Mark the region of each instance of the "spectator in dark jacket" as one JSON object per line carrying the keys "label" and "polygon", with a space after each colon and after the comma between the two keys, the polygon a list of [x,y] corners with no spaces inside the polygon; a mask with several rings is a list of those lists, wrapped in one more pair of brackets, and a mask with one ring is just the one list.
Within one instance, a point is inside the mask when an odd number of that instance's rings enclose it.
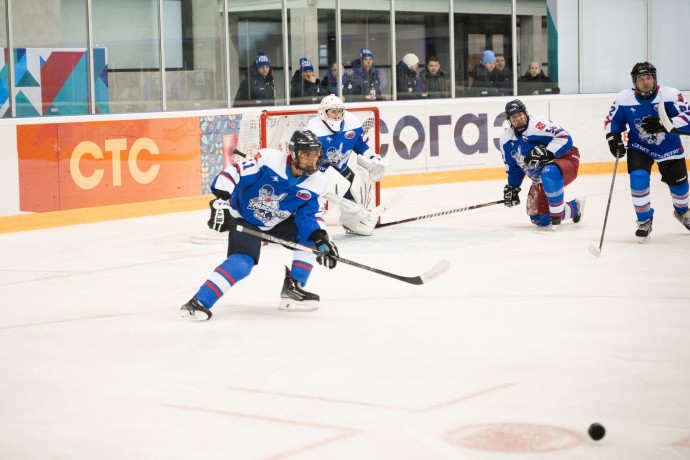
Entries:
{"label": "spectator in dark jacket", "polygon": [[321,82],[314,74],[314,69],[312,63],[305,56],[299,59],[299,69],[293,75],[291,82],[291,91],[290,93],[291,103],[318,103],[324,95],[328,94],[326,90],[321,86]]}
{"label": "spectator in dark jacket", "polygon": [[235,106],[276,105],[276,97],[273,74],[270,62],[265,53],[259,52],[255,60],[254,65],[250,68],[248,77],[241,82],[235,98]]}
{"label": "spectator in dark jacket", "polygon": [[498,91],[496,90],[494,78],[492,74],[496,64],[496,57],[492,50],[486,50],[483,55],[481,63],[476,65],[469,74],[468,83],[468,92],[470,96],[490,96],[499,95]]}
{"label": "spectator in dark jacket", "polygon": [[428,57],[426,64],[425,69],[420,72],[420,77],[424,84],[426,97],[431,98],[441,98],[450,97],[450,83],[448,78],[445,73],[441,68],[440,61],[435,57]]}
{"label": "spectator in dark jacket", "polygon": [[373,55],[371,51],[363,47],[360,51],[360,56],[358,62],[353,61],[352,68],[352,80],[351,88],[348,89],[348,93],[353,96],[347,99],[353,101],[358,100],[375,100],[381,96],[381,85],[380,73],[373,64]]}
{"label": "spectator in dark jacket", "polygon": [[[338,78],[338,71],[339,65],[334,61],[331,65],[329,70],[326,74],[321,81],[321,85],[326,91],[326,95],[331,94],[338,95],[338,86],[337,82]],[[340,64],[340,68],[342,75],[342,82],[341,86],[345,86],[348,80],[349,75]]]}
{"label": "spectator in dark jacket", "polygon": [[396,66],[397,96],[398,100],[405,99],[412,99],[421,98],[424,90],[423,82],[416,72],[419,65],[419,58],[414,54],[408,52]]}
{"label": "spectator in dark jacket", "polygon": [[504,55],[500,53],[496,53],[496,65],[492,73],[495,85],[499,92],[504,95],[513,95],[513,73],[511,68],[506,66],[506,60]]}
{"label": "spectator in dark jacket", "polygon": [[523,95],[552,94],[556,94],[560,93],[560,89],[558,87],[549,77],[545,75],[538,61],[532,61],[526,74],[522,76],[518,79],[518,94]]}

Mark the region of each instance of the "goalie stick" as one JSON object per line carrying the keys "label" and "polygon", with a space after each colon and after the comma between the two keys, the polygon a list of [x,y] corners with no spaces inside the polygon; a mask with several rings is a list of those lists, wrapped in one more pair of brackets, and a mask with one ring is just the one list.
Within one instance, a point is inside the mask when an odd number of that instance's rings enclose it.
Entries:
{"label": "goalie stick", "polygon": [[490,202],[444,211],[410,218],[384,223],[378,223],[375,228],[379,228],[389,226],[415,221],[433,218],[442,216],[466,211],[480,208],[500,204],[504,204],[506,200],[499,200],[497,201]]}
{"label": "goalie stick", "polygon": [[[327,256],[339,262],[395,279],[414,285],[419,285],[427,283],[446,272],[450,267],[450,263],[444,259],[423,274],[409,277],[395,274],[369,266],[347,259],[341,257]],[[325,254],[317,249],[311,248],[258,231],[239,225],[234,225],[237,231],[257,237],[269,242],[275,243],[305,252],[310,252],[317,255]]]}

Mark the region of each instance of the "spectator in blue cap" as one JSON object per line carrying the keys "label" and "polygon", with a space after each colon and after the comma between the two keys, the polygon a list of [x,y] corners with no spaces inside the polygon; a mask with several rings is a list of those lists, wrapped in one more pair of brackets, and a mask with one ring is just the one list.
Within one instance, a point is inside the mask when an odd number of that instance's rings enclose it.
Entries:
{"label": "spectator in blue cap", "polygon": [[291,91],[290,93],[291,103],[317,103],[327,92],[321,85],[321,81],[315,76],[313,64],[308,58],[302,57],[299,61],[299,69],[295,71],[291,80]]}
{"label": "spectator in blue cap", "polygon": [[471,96],[487,96],[500,95],[500,93],[496,90],[495,77],[492,73],[496,65],[496,57],[492,49],[484,51],[481,63],[476,65],[469,74],[468,83],[468,94]]}
{"label": "spectator in blue cap", "polygon": [[379,70],[373,64],[373,53],[368,48],[361,48],[358,60],[353,61],[352,66],[352,81],[346,85],[347,93],[354,95],[348,100],[376,100],[381,94],[381,82]]}
{"label": "spectator in blue cap", "polygon": [[274,79],[270,62],[268,56],[263,52],[259,52],[255,60],[254,65],[250,68],[248,77],[241,82],[235,98],[235,106],[264,105],[275,105],[275,100],[276,96],[275,92]]}

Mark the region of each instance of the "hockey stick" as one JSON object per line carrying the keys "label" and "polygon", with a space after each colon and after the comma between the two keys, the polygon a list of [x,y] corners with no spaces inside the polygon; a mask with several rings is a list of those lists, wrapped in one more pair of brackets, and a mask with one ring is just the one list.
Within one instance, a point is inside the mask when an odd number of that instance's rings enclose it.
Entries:
{"label": "hockey stick", "polygon": [[[444,273],[450,268],[450,263],[445,259],[439,262],[433,267],[421,275],[409,277],[395,274],[340,257],[328,256],[339,262],[395,279],[414,285],[419,285],[427,283]],[[262,239],[266,241],[275,243],[305,252],[310,252],[317,255],[325,254],[317,249],[307,247],[294,242],[285,240],[262,232],[247,228],[241,225],[235,225],[236,230]]]}
{"label": "hockey stick", "polygon": [[690,136],[690,132],[686,132],[675,128],[666,111],[664,101],[663,103],[663,99],[658,105],[658,109],[659,117],[661,123],[667,133],[670,133],[680,135]]}
{"label": "hockey stick", "polygon": [[375,228],[377,228],[400,224],[420,220],[433,218],[456,213],[467,211],[484,207],[500,204],[504,204],[506,200],[499,200],[497,201],[489,202],[445,211],[409,218],[391,222],[377,224]]}
{"label": "hockey stick", "polygon": [[597,247],[594,243],[590,243],[589,248],[589,252],[596,257],[600,256],[603,243],[604,237],[612,196],[618,165],[620,157],[616,155],[616,159],[614,167],[610,190],[605,215],[599,246]]}

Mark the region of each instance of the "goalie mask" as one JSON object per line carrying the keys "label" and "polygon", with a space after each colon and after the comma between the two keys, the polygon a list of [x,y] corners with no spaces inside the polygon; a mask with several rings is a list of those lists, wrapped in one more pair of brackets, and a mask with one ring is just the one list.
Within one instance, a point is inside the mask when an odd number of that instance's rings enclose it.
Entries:
{"label": "goalie mask", "polygon": [[342,124],[345,107],[343,101],[337,96],[332,94],[323,98],[320,104],[319,111],[319,116],[324,123],[328,126],[331,131],[335,132],[339,132]]}
{"label": "goalie mask", "polygon": [[[647,62],[636,63],[631,72],[631,75],[634,88],[637,92],[642,98],[648,98],[656,93],[657,83],[657,76],[656,69],[651,63]],[[647,91],[643,91],[638,87],[637,82],[637,78],[644,75],[650,75],[654,81],[651,90]]]}
{"label": "goalie mask", "polygon": [[[518,136],[522,134],[527,128],[529,120],[526,107],[522,101],[518,99],[516,99],[507,103],[505,107],[505,114],[508,120],[509,125]],[[515,115],[524,113],[524,117],[517,124],[513,124],[513,121],[511,121],[511,116]]]}
{"label": "goalie mask", "polygon": [[[293,165],[300,170],[306,175],[310,175],[319,170],[323,163],[322,145],[318,138],[313,132],[308,130],[304,131],[297,130],[292,135],[289,142],[289,150]],[[305,161],[309,163],[309,158],[317,157],[314,166],[301,164]]]}

